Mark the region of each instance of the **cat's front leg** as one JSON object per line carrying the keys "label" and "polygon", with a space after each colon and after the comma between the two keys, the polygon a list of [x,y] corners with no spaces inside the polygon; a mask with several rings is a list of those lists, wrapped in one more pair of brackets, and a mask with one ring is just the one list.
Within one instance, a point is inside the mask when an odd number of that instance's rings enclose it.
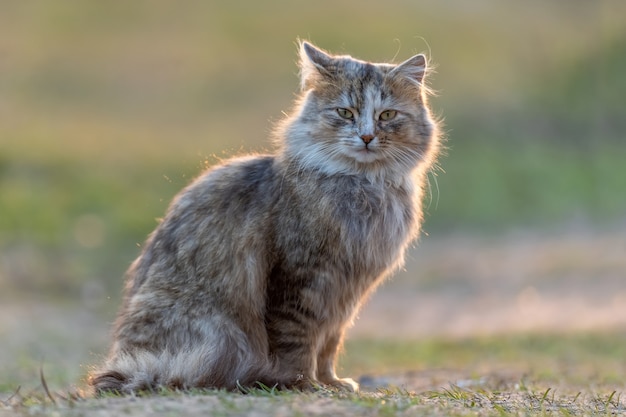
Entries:
{"label": "cat's front leg", "polygon": [[342,329],[333,333],[327,338],[318,354],[317,363],[317,379],[323,383],[347,392],[359,392],[359,384],[350,378],[338,378],[335,372],[335,364],[339,349],[342,344],[344,330]]}
{"label": "cat's front leg", "polygon": [[297,320],[298,316],[279,309],[269,310],[266,318],[270,360],[273,368],[270,383],[289,389],[309,390],[314,388],[317,382],[315,376],[316,364],[317,359],[315,349],[315,334],[313,329],[308,327],[313,324],[303,320]]}

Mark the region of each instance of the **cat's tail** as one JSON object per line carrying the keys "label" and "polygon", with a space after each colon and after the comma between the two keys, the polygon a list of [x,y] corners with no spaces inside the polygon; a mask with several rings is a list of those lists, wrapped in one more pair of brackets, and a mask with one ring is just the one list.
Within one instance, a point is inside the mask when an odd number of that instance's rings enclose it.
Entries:
{"label": "cat's tail", "polygon": [[141,392],[154,392],[161,388],[179,389],[206,388],[219,388],[232,389],[248,385],[266,373],[269,366],[267,355],[261,355],[249,348],[247,341],[239,339],[233,334],[221,334],[213,343],[183,348],[177,350],[167,349],[160,352],[152,352],[145,350],[137,350],[118,352],[112,355],[102,368],[91,375],[88,381],[98,396],[107,393],[125,394]]}

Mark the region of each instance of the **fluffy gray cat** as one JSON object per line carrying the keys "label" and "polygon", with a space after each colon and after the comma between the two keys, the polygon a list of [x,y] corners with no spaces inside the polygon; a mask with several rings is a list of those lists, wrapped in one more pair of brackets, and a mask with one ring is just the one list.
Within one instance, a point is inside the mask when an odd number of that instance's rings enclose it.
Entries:
{"label": "fluffy gray cat", "polygon": [[332,56],[306,42],[300,43],[301,93],[293,112],[275,130],[276,153],[234,158],[205,172],[173,199],[165,217],[145,243],[142,253],[128,270],[125,298],[114,327],[114,339],[107,361],[89,377],[97,394],[108,391],[126,393],[163,387],[178,388],[232,388],[252,386],[259,382],[269,386],[302,389],[325,385],[356,392],[359,385],[349,378],[338,378],[334,367],[345,333],[363,303],[382,280],[403,265],[406,248],[418,236],[422,216],[421,201],[425,177],[435,160],[438,147],[437,127],[427,107],[425,83],[426,58],[419,54],[398,65],[369,63],[346,56]]}

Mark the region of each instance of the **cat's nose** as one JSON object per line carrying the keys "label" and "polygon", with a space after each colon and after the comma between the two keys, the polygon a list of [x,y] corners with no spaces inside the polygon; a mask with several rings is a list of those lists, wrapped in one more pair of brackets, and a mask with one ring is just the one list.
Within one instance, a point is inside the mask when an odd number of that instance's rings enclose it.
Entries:
{"label": "cat's nose", "polygon": [[361,135],[360,137],[363,141],[365,144],[369,144],[374,138],[376,136],[369,134],[363,134],[365,135]]}

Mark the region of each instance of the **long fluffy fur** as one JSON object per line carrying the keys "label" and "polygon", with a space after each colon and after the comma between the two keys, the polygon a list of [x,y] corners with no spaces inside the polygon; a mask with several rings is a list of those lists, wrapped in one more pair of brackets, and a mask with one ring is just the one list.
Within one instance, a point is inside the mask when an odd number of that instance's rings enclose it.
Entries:
{"label": "long fluffy fur", "polygon": [[[307,43],[301,43],[302,94],[292,114],[276,130],[277,153],[233,159],[202,174],[173,200],[163,221],[149,237],[141,254],[128,271],[124,302],[114,328],[114,340],[107,360],[89,379],[96,392],[112,391],[126,393],[166,386],[178,388],[233,388],[261,383],[290,388],[306,388],[322,383],[349,390],[359,389],[355,381],[337,378],[334,364],[346,330],[363,302],[382,280],[403,264],[406,247],[418,236],[421,219],[421,192],[424,178],[437,154],[437,127],[428,110],[423,82],[427,62],[420,54],[399,65],[365,63],[346,56],[334,57]],[[355,117],[348,120],[338,115],[337,108],[350,108]],[[391,120],[381,120],[380,113],[391,108],[396,112]],[[374,139],[366,143],[363,136],[371,134]]]}

